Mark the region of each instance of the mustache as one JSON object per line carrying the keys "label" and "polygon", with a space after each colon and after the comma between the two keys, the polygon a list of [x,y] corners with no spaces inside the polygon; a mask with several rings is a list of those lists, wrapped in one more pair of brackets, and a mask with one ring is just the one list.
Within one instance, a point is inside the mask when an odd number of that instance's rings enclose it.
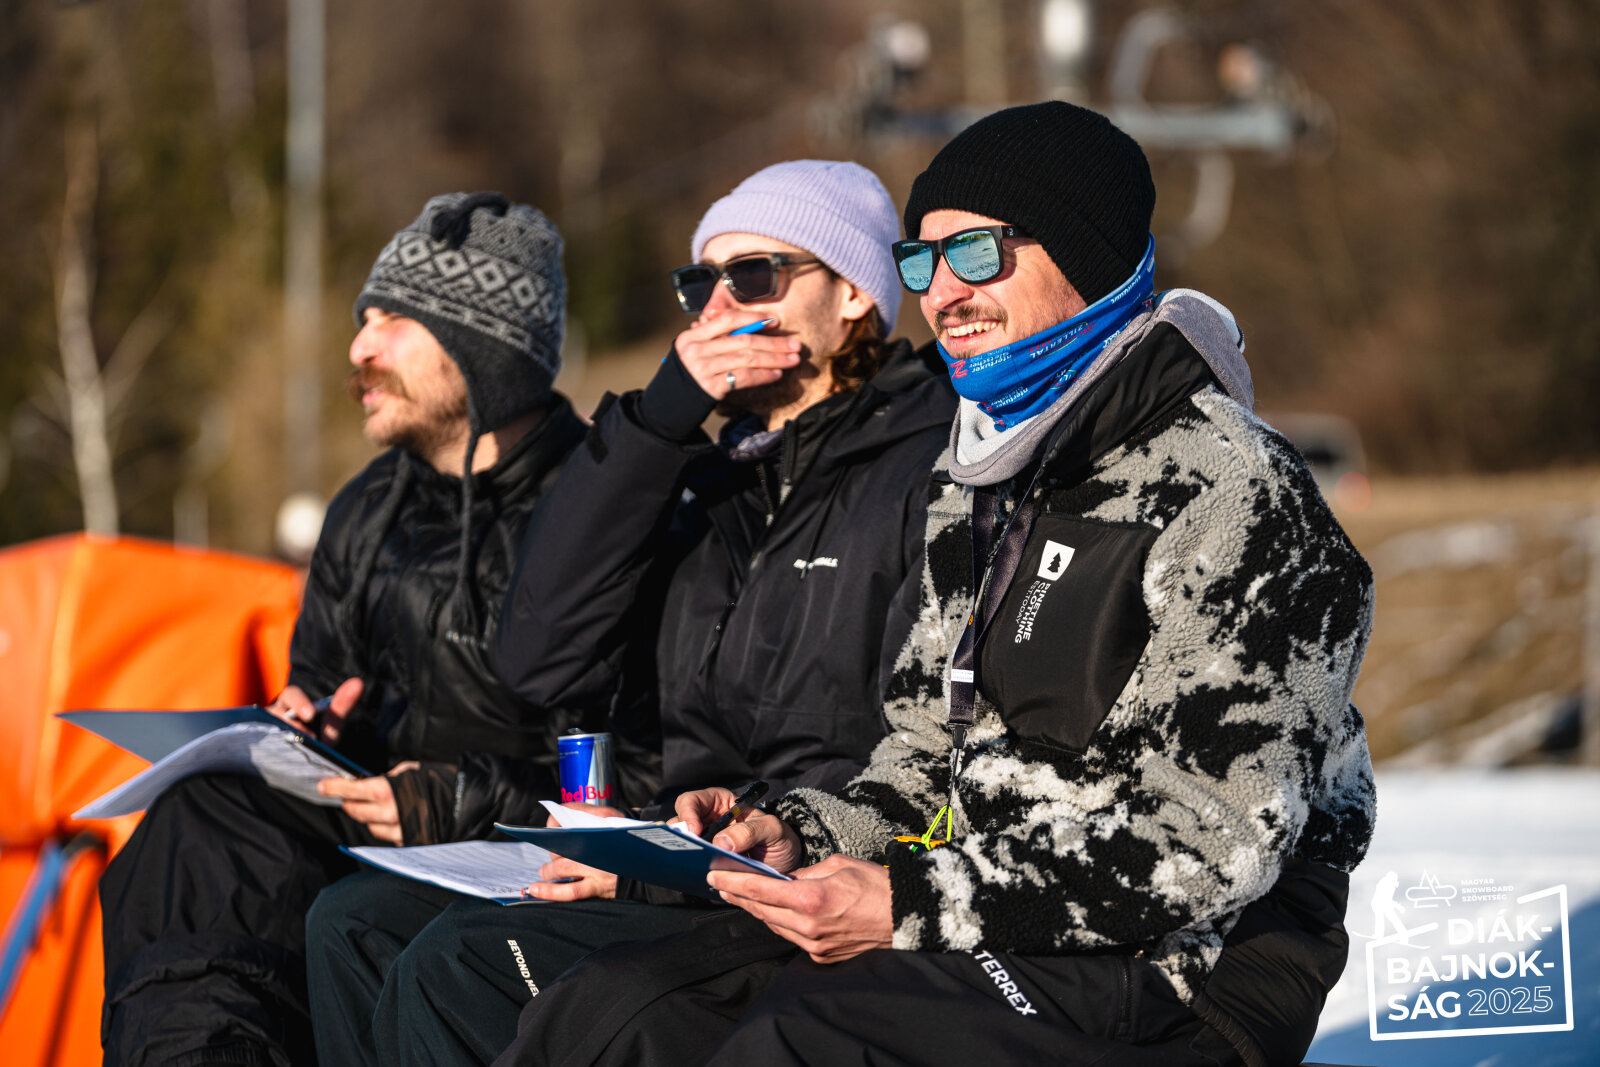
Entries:
{"label": "mustache", "polygon": [[937,312],[934,317],[933,327],[936,333],[943,333],[952,327],[983,319],[997,321],[1002,328],[1008,320],[1004,311],[996,307],[986,307],[972,303],[964,303],[954,308]]}
{"label": "mustache", "polygon": [[360,404],[364,393],[369,389],[378,388],[398,398],[409,399],[409,395],[400,377],[393,372],[373,367],[361,367],[353,370],[346,378],[346,393],[354,403]]}

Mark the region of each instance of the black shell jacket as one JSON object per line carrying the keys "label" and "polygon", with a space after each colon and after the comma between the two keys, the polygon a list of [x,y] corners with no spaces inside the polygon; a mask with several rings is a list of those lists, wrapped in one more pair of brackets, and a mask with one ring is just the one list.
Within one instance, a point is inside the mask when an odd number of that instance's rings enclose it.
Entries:
{"label": "black shell jacket", "polygon": [[577,451],[532,518],[496,647],[500,674],[525,700],[552,707],[587,706],[640,684],[659,693],[663,749],[663,802],[682,789],[766,779],[774,797],[797,785],[839,786],[856,774],[884,732],[879,681],[909,632],[918,597],[928,478],[948,432],[955,401],[942,368],[899,342],[880,374],[853,394],[836,394],[787,423],[777,456],[739,463],[697,430],[689,444],[666,440],[638,417],[638,392],[602,407],[585,447]]}
{"label": "black shell jacket", "polygon": [[[585,433],[585,425],[562,398],[538,427],[516,443],[496,465],[475,475],[470,534],[471,581],[456,589],[462,530],[462,482],[396,447],[380,455],[335,495],[312,561],[291,646],[290,682],[318,699],[350,676],[367,681],[361,700],[348,717],[339,748],[376,774],[403,760],[424,760],[424,770],[396,776],[394,783],[408,843],[485,834],[492,825],[494,798],[480,797],[485,816],[470,820],[459,804],[440,806],[455,791],[456,765],[471,765],[480,749],[516,757],[523,790],[545,797],[556,796],[555,739],[567,726],[591,725],[519,696],[499,680],[490,661],[488,636],[493,633],[523,531],[535,502]],[[648,782],[638,788],[647,796],[655,787],[653,767],[646,767]]]}

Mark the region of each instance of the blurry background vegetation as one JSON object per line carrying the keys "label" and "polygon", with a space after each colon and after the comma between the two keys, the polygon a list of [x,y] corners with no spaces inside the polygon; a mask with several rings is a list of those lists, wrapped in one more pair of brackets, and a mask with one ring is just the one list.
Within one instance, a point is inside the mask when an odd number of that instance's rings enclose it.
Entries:
{"label": "blurry background vegetation", "polygon": [[[1159,53],[1146,88],[1156,103],[1215,105],[1231,91],[1218,65],[1240,43],[1274,65],[1325,121],[1313,143],[1284,158],[1236,152],[1229,224],[1193,254],[1158,259],[1158,287],[1195,286],[1231,306],[1244,327],[1262,409],[1340,414],[1359,428],[1376,484],[1371,512],[1343,515],[1388,588],[1369,674],[1384,685],[1374,747],[1397,752],[1469,718],[1485,722],[1542,693],[1553,708],[1582,685],[1584,589],[1594,601],[1600,536],[1572,525],[1597,506],[1592,469],[1600,444],[1600,0],[1175,0],[1191,32]],[[809,4],[699,0],[338,0],[327,5],[325,234],[323,256],[321,492],[327,496],[371,457],[341,390],[352,301],[378,248],[436,192],[495,188],[545,209],[567,235],[572,327],[564,385],[585,405],[604,387],[638,385],[682,323],[664,274],[682,261],[699,212],[753,169],[787,157],[854,158],[878,171],[898,201],[946,134],[909,120],[1038,99],[1053,91],[1039,45],[1040,0],[813,0]],[[287,0],[0,0],[0,544],[84,528],[67,395],[97,372],[116,493],[112,517],[121,532],[270,553],[273,517],[284,496],[284,280]],[[1100,103],[1118,35],[1149,2],[1096,0],[1078,99]],[[889,19],[913,19],[927,31],[927,61],[888,85],[868,83],[867,44]],[[1554,486],[1499,528],[1438,495],[1453,475],[1537,471],[1542,479],[1474,483],[1477,501],[1490,510],[1508,485]],[[1192,155],[1154,149],[1160,234],[1184,219],[1196,174]],[[1464,523],[1478,529],[1477,554],[1413,545],[1431,563],[1460,559],[1427,580],[1392,541],[1411,530],[1446,539]],[[1457,571],[1500,566],[1482,599]],[[1466,625],[1463,595],[1489,614],[1442,647],[1437,637]],[[1468,665],[1514,682],[1458,689]],[[928,333],[908,302],[901,330],[919,341]]]}

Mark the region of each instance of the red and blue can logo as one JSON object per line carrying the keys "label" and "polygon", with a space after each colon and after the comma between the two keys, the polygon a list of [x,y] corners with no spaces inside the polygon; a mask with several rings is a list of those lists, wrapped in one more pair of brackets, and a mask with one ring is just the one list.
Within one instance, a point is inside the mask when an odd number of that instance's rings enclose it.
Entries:
{"label": "red and blue can logo", "polygon": [[612,805],[616,796],[611,733],[569,733],[558,737],[558,761],[562,803],[583,803]]}

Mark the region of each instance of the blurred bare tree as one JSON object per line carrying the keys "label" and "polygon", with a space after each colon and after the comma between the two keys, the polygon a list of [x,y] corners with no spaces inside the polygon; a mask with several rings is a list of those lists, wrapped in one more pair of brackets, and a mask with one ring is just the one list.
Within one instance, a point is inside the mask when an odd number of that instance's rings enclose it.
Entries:
{"label": "blurred bare tree", "polygon": [[54,250],[57,338],[61,367],[60,375],[42,369],[43,393],[33,398],[34,407],[67,435],[83,514],[83,528],[90,533],[113,535],[119,531],[120,511],[114,475],[115,447],[132,389],[146,361],[170,329],[173,318],[160,289],[126,327],[107,360],[100,360],[93,329],[95,286],[92,237],[99,168],[98,136],[92,113],[72,120],[66,130],[66,161],[59,241]]}
{"label": "blurred bare tree", "polygon": [[216,378],[217,370],[192,355],[196,332],[189,320],[210,254],[227,225],[209,177],[216,157],[210,136],[197,136],[187,116],[206,83],[192,77],[182,4],[88,5],[66,8],[24,1],[8,3],[0,80],[6,105],[0,113],[0,198],[7,224],[1,241],[0,312],[8,327],[0,336],[0,411],[18,462],[0,513],[0,534],[9,539],[78,527],[109,533],[125,528],[165,533],[178,455],[195,408],[192,390]]}
{"label": "blurred bare tree", "polygon": [[[1412,472],[1592,461],[1600,454],[1600,422],[1589,410],[1600,380],[1600,0],[1173,0],[1199,32],[1163,55],[1150,80],[1154,99],[1206,103],[1227,93],[1217,63],[1241,41],[1290,71],[1330,104],[1340,135],[1324,154],[1287,163],[1238,157],[1227,229],[1181,264],[1158,266],[1158,283],[1214,291],[1244,322],[1264,404],[1338,412],[1358,422],[1378,466]],[[0,543],[84,526],[84,508],[74,450],[48,384],[71,347],[83,380],[123,396],[121,429],[106,409],[106,460],[117,528],[165,538],[181,520],[188,535],[261,552],[282,491],[282,302],[286,0],[0,0],[0,416],[14,460],[0,494]],[[435,192],[493,188],[546,209],[567,234],[572,316],[599,357],[621,345],[659,344],[679,321],[663,273],[683,260],[697,214],[751,170],[787,156],[851,156],[878,170],[897,199],[939,144],[930,136],[869,134],[852,96],[876,76],[862,70],[863,46],[888,17],[917,19],[926,27],[927,64],[893,81],[897,105],[921,114],[1034,99],[1040,91],[1039,0],[824,0],[730,5],[712,0],[453,0],[343,0],[328,6],[326,248],[320,358],[324,396],[338,397],[350,302],[378,246]],[[351,409],[330,403],[323,417],[322,488],[332,490],[369,456]],[[1095,0],[1092,55],[1082,74],[1090,102],[1103,99],[1108,47],[1145,0]],[[1181,216],[1195,171],[1191,160],[1155,152],[1163,227]],[[95,163],[69,174],[68,131],[93,130]],[[82,250],[78,304],[64,304],[72,249]],[[904,328],[925,337],[908,305]]]}

